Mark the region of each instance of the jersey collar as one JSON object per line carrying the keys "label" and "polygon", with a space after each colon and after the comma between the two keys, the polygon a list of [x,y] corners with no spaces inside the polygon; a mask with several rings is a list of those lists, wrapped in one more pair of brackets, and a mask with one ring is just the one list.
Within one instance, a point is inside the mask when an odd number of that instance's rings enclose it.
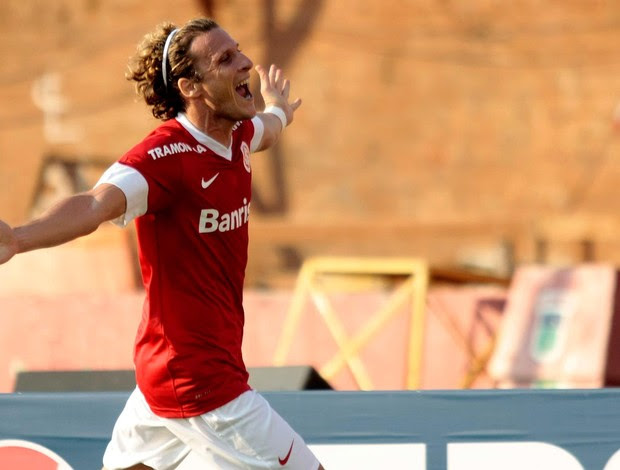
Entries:
{"label": "jersey collar", "polygon": [[176,120],[199,142],[204,145],[216,154],[230,161],[232,160],[232,145],[227,147],[218,142],[192,124],[184,113],[180,113],[176,116]]}

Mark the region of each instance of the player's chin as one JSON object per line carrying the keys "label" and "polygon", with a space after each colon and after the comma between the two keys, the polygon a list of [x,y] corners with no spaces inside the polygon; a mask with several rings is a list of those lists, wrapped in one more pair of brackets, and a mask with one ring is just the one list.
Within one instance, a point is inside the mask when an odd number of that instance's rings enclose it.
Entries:
{"label": "player's chin", "polygon": [[241,107],[240,107],[239,111],[241,116],[240,115],[240,120],[249,119],[251,119],[256,116],[257,112],[253,102],[252,103],[248,103]]}
{"label": "player's chin", "polygon": [[250,113],[256,114],[254,98],[251,93],[248,92],[245,96],[242,96],[237,93],[233,94],[233,99],[235,107],[241,112],[245,114]]}

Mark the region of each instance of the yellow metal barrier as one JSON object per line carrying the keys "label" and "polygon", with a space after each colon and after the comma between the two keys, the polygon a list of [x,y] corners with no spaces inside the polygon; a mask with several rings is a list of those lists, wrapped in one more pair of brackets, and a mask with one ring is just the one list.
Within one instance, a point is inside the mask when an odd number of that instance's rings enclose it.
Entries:
{"label": "yellow metal barrier", "polygon": [[[338,353],[320,369],[320,374],[328,380],[347,365],[361,390],[372,390],[374,386],[358,353],[386,324],[406,301],[411,297],[410,322],[406,384],[407,389],[420,389],[426,303],[426,297],[429,279],[429,270],[426,261],[414,258],[354,258],[320,257],[307,260],[303,265],[299,273],[294,294],[274,356],[274,366],[284,365],[297,331],[298,325],[308,299],[312,300],[339,349]],[[318,279],[325,275],[353,276],[366,275],[379,277],[394,276],[406,276],[405,280],[396,288],[387,301],[355,336],[349,337],[325,293],[325,288],[329,285],[319,285]]]}

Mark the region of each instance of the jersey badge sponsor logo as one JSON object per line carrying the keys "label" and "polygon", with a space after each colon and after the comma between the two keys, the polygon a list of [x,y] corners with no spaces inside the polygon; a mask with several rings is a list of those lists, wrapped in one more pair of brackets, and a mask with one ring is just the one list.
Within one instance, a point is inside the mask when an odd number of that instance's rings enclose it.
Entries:
{"label": "jersey badge sponsor logo", "polygon": [[250,203],[247,198],[243,198],[243,203],[239,208],[227,213],[221,213],[216,209],[205,209],[201,210],[200,216],[198,224],[199,233],[226,232],[240,228],[248,223],[250,211]]}
{"label": "jersey badge sponsor logo", "polygon": [[278,461],[281,466],[285,466],[288,461],[291,455],[294,443],[294,438],[292,441],[289,449],[288,452],[284,458],[278,457]]}
{"label": "jersey badge sponsor logo", "polygon": [[241,146],[241,150],[243,157],[243,163],[246,170],[249,174],[251,172],[250,157],[250,151],[249,147],[246,142],[242,142]]}
{"label": "jersey badge sponsor logo", "polygon": [[215,180],[219,175],[219,173],[216,173],[212,178],[207,181],[206,182],[204,178],[202,178],[201,183],[202,188],[205,189],[209,187]]}
{"label": "jersey badge sponsor logo", "polygon": [[174,143],[167,144],[157,147],[155,147],[147,151],[148,155],[154,160],[165,157],[165,156],[192,152],[196,153],[201,154],[207,151],[206,147],[199,144],[194,147],[184,142],[176,142]]}

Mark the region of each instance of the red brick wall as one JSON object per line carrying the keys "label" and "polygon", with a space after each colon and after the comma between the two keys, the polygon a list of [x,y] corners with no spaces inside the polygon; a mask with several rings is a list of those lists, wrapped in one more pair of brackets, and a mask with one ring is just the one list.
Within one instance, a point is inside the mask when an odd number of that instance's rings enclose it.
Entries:
{"label": "red brick wall", "polygon": [[[211,1],[96,2],[83,0],[57,0],[49,2],[4,1],[1,6],[0,75],[0,216],[16,224],[27,216],[41,162],[49,155],[110,163],[156,124],[123,78],[126,61],[140,37],[162,19],[185,21],[210,3],[216,17],[257,63],[273,60],[284,66],[292,81],[292,94],[305,100],[275,154],[254,156],[255,196],[252,213],[257,231],[273,232],[271,222],[285,223],[288,231],[282,242],[253,244],[248,280],[261,285],[298,267],[300,258],[323,253],[422,256],[437,264],[471,264],[498,270],[506,269],[505,241],[514,237],[532,242],[531,229],[550,216],[614,216],[620,208],[617,180],[620,142],[611,125],[611,114],[620,97],[620,64],[616,45],[620,42],[620,5],[613,2],[581,0],[519,1],[514,2],[417,0],[363,1]],[[56,74],[64,109],[50,128],[33,99],[33,86],[46,73]],[[318,224],[354,227],[332,243],[302,236]],[[612,232],[596,253],[607,260],[620,260],[620,249]],[[517,261],[535,256],[530,244]],[[577,258],[573,252],[557,256],[560,262]]]}
{"label": "red brick wall", "polygon": [[[141,313],[142,295],[138,293],[103,294],[82,292],[55,296],[29,295],[0,296],[0,393],[12,392],[16,375],[20,371],[55,370],[98,370],[131,369],[133,341]],[[475,359],[484,353],[500,319],[505,293],[504,289],[487,287],[457,289],[443,288],[432,289],[429,293],[424,337],[425,341],[420,382],[423,389],[461,388]],[[250,367],[273,366],[276,349],[292,298],[289,291],[262,291],[248,290],[245,295],[246,321],[243,351],[246,365]],[[358,353],[374,389],[404,389],[407,383],[408,331],[408,308],[402,308]],[[315,308],[308,302],[284,364],[297,365],[311,365],[319,370],[339,352],[336,343]],[[331,297],[331,302],[348,338],[354,338],[372,318],[388,297],[384,292],[368,292],[355,295]],[[346,365],[329,378],[330,385],[339,390],[358,390],[358,384]],[[476,388],[486,388],[493,385],[486,373],[475,375],[470,385]]]}

